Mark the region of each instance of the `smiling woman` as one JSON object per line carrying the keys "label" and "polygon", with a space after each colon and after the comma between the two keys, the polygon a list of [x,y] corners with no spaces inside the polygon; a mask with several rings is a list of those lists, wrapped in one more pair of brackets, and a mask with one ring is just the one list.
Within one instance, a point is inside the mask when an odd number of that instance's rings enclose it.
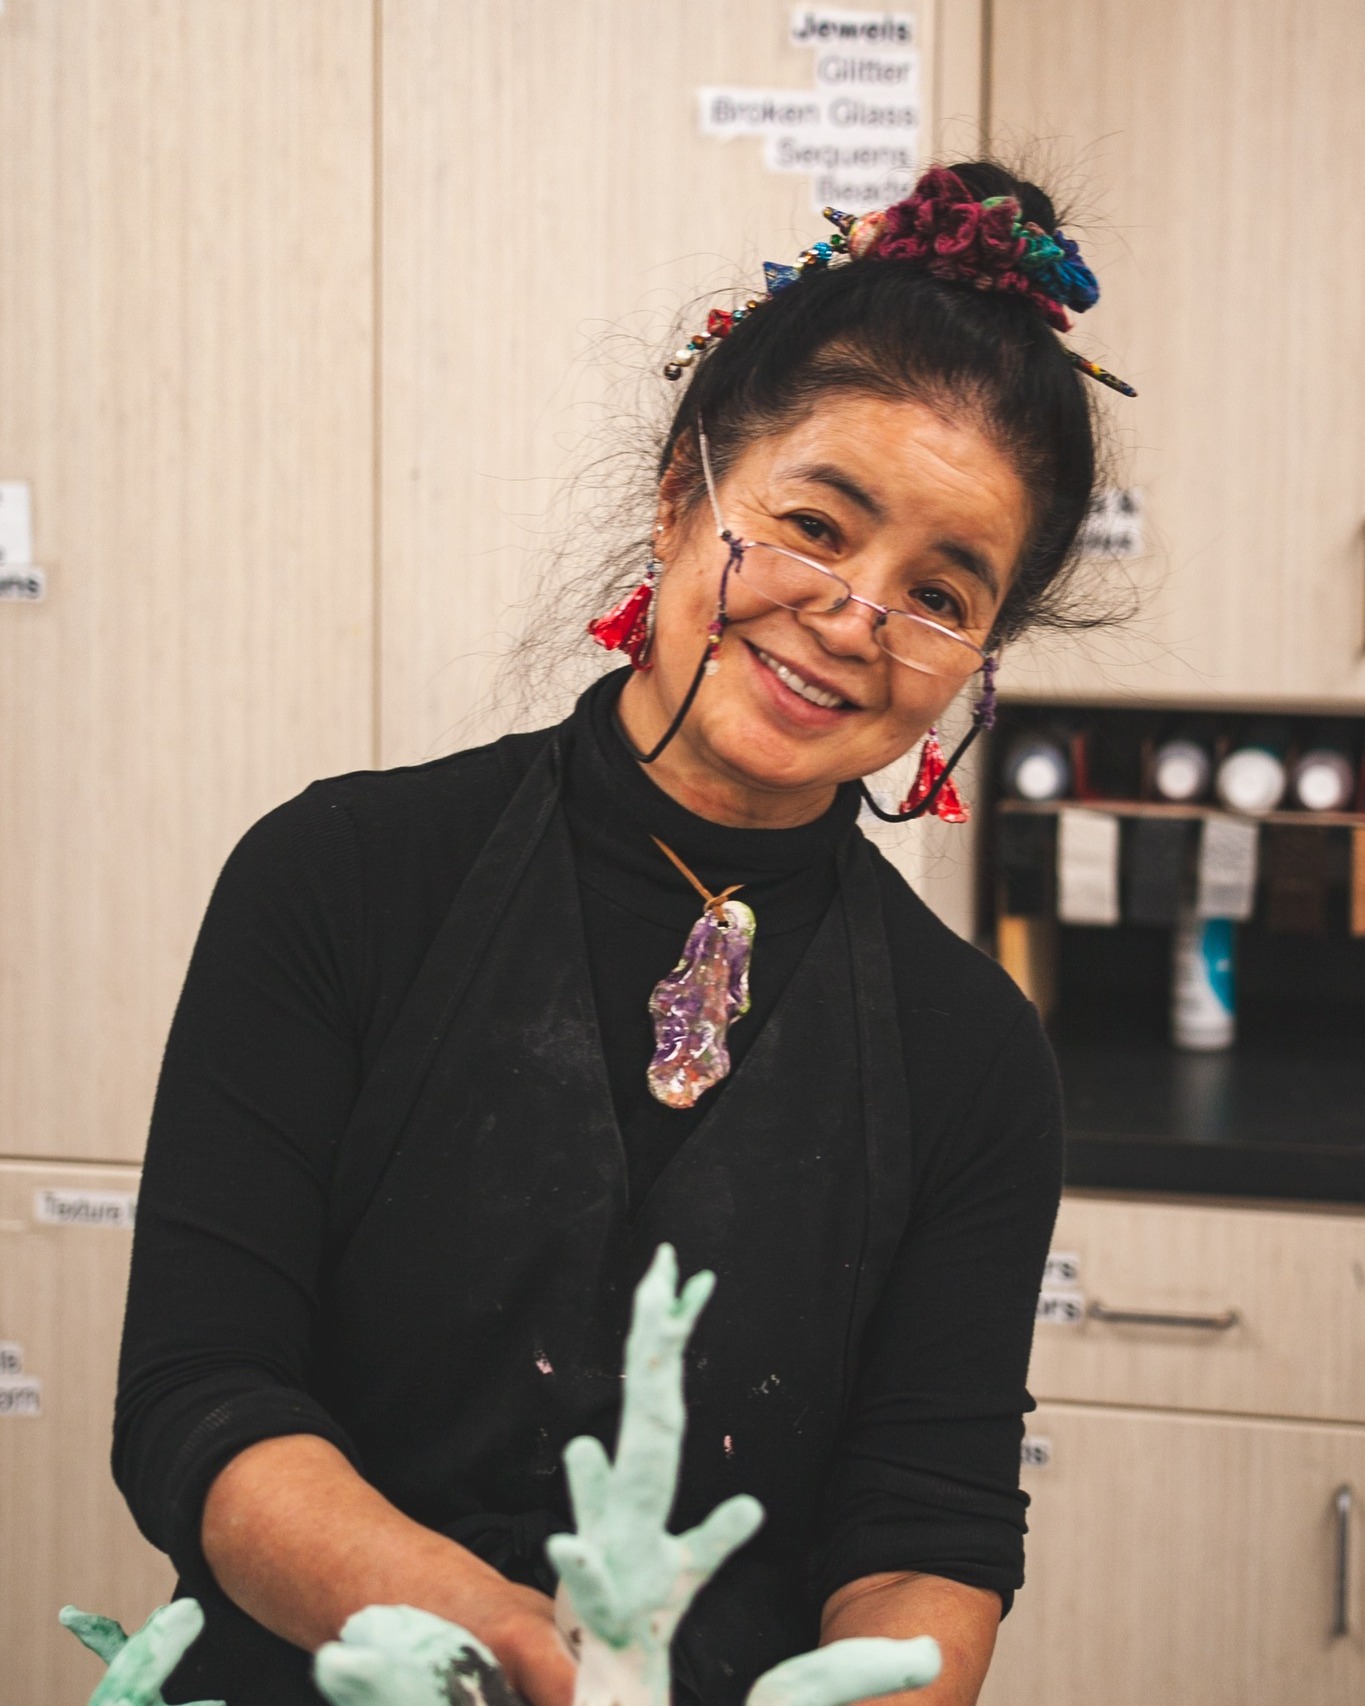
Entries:
{"label": "smiling woman", "polygon": [[[594,683],[565,723],[411,769],[324,780],[262,820],[234,852],[211,900],[166,1051],[140,1199],[116,1424],[115,1471],[144,1531],[172,1554],[207,1623],[165,1697],[300,1706],[312,1699],[307,1655],[367,1603],[407,1603],[454,1620],[482,1639],[532,1706],[571,1706],[576,1660],[558,1632],[546,1538],[570,1524],[560,1451],[585,1433],[610,1444],[619,1421],[621,1349],[632,1290],[661,1241],[721,1281],[687,1354],[689,1429],[672,1521],[683,1530],[740,1490],[760,1498],[768,1520],[703,1589],[672,1647],[673,1690],[684,1706],[739,1706],[756,1676],[823,1639],[933,1634],[945,1660],[924,1706],[972,1706],[1023,1568],[1019,1447],[1034,1308],[1060,1188],[1061,1136],[1056,1077],[1036,1014],[1002,970],[942,926],[857,829],[861,779],[907,751],[973,681],[983,723],[1000,645],[1046,612],[1088,501],[1095,461],[1084,378],[1056,333],[1095,285],[1041,192],[981,163],[928,173],[905,204],[859,219],[835,214],[836,236],[674,355],[665,372],[690,376],[662,453],[647,579],[592,629],[633,664]],[[913,810],[948,797],[930,778]]]}
{"label": "smiling woman", "polygon": [[[828,785],[879,769],[920,739],[974,671],[986,665],[985,716],[998,648],[1030,625],[1053,620],[1096,477],[1094,419],[1081,372],[1100,376],[1058,340],[1067,309],[1092,306],[1099,289],[1042,192],[987,162],[930,171],[905,204],[858,220],[827,209],[838,230],[832,242],[807,249],[798,269],[769,268],[775,289],[731,314],[718,310],[667,368],[671,378],[696,365],[664,445],[655,531],[657,570],[676,567],[660,594],[658,618],[670,636],[653,680],[624,694],[621,717],[642,755],[652,762],[682,729],[697,689],[670,639],[688,622],[697,637],[715,620],[757,628],[730,648],[730,673],[667,766],[675,787],[704,788],[711,805],[736,822],[788,824],[828,803]],[[794,676],[844,701],[818,741],[810,721],[801,754],[752,722],[740,712],[735,656],[758,645]],[[782,596],[791,561],[752,551],[759,543],[804,555],[847,581],[844,602],[822,609],[818,595]],[[725,585],[730,607],[720,613],[704,587],[722,577],[707,512],[707,483],[718,529],[747,545]],[[694,749],[706,726],[726,727],[729,753],[745,752],[743,778],[717,746],[699,763]],[[928,647],[928,619],[973,645]],[[785,619],[762,616],[764,587],[787,613]],[[924,678],[913,685],[882,653]],[[693,590],[689,606],[675,592],[681,580]],[[761,646],[775,628],[788,645]],[[788,797],[774,801],[764,774]]]}

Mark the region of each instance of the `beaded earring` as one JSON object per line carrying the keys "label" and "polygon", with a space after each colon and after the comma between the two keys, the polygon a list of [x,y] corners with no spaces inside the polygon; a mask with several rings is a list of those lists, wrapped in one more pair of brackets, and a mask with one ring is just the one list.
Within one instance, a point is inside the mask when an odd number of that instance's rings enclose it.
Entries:
{"label": "beaded earring", "polygon": [[596,642],[608,650],[619,650],[626,654],[633,669],[643,672],[651,667],[648,657],[654,633],[654,597],[662,566],[658,558],[651,557],[641,583],[624,599],[605,614],[590,621],[586,630]]}

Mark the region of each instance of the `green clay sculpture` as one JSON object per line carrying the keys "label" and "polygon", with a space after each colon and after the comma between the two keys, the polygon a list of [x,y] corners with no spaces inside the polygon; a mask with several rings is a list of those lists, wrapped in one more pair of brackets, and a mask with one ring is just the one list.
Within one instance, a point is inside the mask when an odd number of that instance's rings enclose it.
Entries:
{"label": "green clay sculpture", "polygon": [[664,1244],[637,1289],[626,1350],[623,1409],[614,1464],[593,1436],[572,1440],[563,1454],[578,1532],[551,1537],[546,1548],[561,1578],[560,1618],[569,1625],[580,1662],[574,1706],[667,1706],[670,1691],[669,1650],[675,1630],[696,1594],[724,1560],[756,1531],[763,1519],[762,1507],[748,1494],[729,1498],[689,1533],[674,1537],[664,1528],[675,1493],[684,1430],[683,1353],[691,1331],[715,1284],[709,1271],[694,1275],[678,1295],[676,1253]]}
{"label": "green clay sculpture", "polygon": [[849,1706],[853,1702],[897,1691],[917,1689],[934,1682],[941,1670],[941,1656],[937,1642],[928,1636],[902,1640],[883,1637],[855,1637],[833,1642],[822,1648],[784,1661],[760,1677],[747,1695],[746,1706]]}
{"label": "green clay sculpture", "polygon": [[525,1706],[508,1683],[493,1654],[469,1632],[435,1615],[408,1606],[371,1606],[349,1618],[338,1641],[321,1647],[314,1661],[314,1679],[332,1706]]}
{"label": "green clay sculpture", "polygon": [[[59,1613],[59,1621],[109,1667],[91,1697],[89,1706],[165,1706],[160,1687],[203,1628],[204,1615],[197,1601],[185,1598],[154,1611],[139,1631],[130,1638],[116,1621],[67,1606]],[[198,1702],[195,1706],[223,1706],[223,1702]]]}
{"label": "green clay sculpture", "polygon": [[[688,1338],[714,1286],[714,1275],[700,1271],[679,1292],[677,1262],[672,1246],[662,1245],[637,1290],[626,1350],[623,1407],[615,1460],[590,1435],[572,1440],[563,1454],[578,1531],[552,1537],[546,1548],[561,1577],[556,1617],[579,1663],[574,1706],[670,1706],[670,1641],[698,1591],[732,1552],[751,1537],[763,1521],[762,1507],[747,1494],[729,1498],[689,1532],[674,1537],[664,1527],[674,1498],[684,1432],[683,1355]],[[316,1684],[332,1706],[524,1706],[489,1650],[469,1632],[430,1613],[406,1606],[371,1606],[348,1619],[339,1641],[322,1646],[313,1664]],[[877,1637],[842,1640],[777,1665],[754,1683],[745,1706],[836,1706],[926,1686],[940,1674],[940,1649],[930,1637],[902,1640]],[[203,1625],[198,1603],[186,1598],[156,1612],[130,1641],[116,1623],[67,1608],[60,1620],[110,1665],[89,1706],[164,1706],[158,1688]]]}

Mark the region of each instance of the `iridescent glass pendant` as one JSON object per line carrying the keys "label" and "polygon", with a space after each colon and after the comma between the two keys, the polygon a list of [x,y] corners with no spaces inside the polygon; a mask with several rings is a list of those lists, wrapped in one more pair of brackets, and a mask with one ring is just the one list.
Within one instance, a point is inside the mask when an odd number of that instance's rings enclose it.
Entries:
{"label": "iridescent glass pendant", "polygon": [[651,1094],[664,1105],[680,1109],[691,1108],[706,1091],[725,1078],[731,1068],[727,1034],[731,1023],[749,1011],[749,970],[756,924],[752,910],[744,903],[729,898],[714,906],[708,905],[691,930],[678,966],[656,985],[650,1000],[656,1046],[647,1073]]}

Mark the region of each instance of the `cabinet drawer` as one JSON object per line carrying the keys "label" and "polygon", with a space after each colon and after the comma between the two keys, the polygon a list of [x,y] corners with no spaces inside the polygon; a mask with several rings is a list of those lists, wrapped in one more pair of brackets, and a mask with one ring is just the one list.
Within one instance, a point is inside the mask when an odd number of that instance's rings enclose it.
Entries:
{"label": "cabinet drawer", "polygon": [[[1055,1306],[1041,1310],[1030,1371],[1030,1386],[1036,1398],[1365,1422],[1365,1216],[1066,1197],[1052,1242],[1055,1255],[1075,1257],[1074,1275],[1056,1261],[1044,1294]],[[1122,1316],[1190,1318],[1186,1324],[1160,1320],[1124,1320]],[[1054,1280],[1074,1295],[1050,1297]]]}

